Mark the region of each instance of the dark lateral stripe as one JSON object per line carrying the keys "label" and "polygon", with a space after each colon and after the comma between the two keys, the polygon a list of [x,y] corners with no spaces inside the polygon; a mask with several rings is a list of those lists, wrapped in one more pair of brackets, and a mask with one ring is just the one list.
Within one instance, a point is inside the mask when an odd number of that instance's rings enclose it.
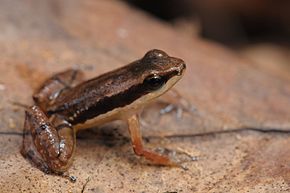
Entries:
{"label": "dark lateral stripe", "polygon": [[[126,90],[120,93],[116,93],[115,95],[109,97],[105,97],[97,102],[93,105],[89,106],[87,110],[86,107],[89,100],[94,100],[94,96],[89,96],[92,98],[86,97],[81,97],[73,102],[69,101],[60,106],[55,109],[47,111],[47,114],[50,115],[56,113],[65,117],[69,117],[69,123],[74,125],[75,124],[83,123],[88,120],[98,116],[104,114],[117,108],[121,108],[128,105],[132,103],[139,98],[153,91],[145,83],[140,83],[140,84],[132,86]],[[167,74],[167,77],[164,76],[165,82],[178,73],[173,71],[171,74]],[[92,89],[97,89],[96,87]]]}
{"label": "dark lateral stripe", "polygon": [[79,112],[81,113],[76,117],[74,119],[71,123],[74,124],[82,123],[89,119],[91,119],[101,114],[103,114],[120,107],[123,107],[130,104],[140,97],[149,93],[148,89],[142,84],[131,87],[124,92],[120,93],[110,97],[106,97],[100,101],[95,105],[91,107],[87,110],[83,112]]}
{"label": "dark lateral stripe", "polygon": [[[106,97],[100,101],[95,105],[91,107],[87,110],[79,113],[70,123],[73,124],[83,123],[87,120],[91,119],[98,116],[99,115],[104,114],[114,109],[123,107],[128,105],[132,103],[137,99],[151,92],[151,89],[143,83],[141,83],[141,84],[130,87],[130,88],[123,92],[110,97]],[[172,76],[176,75],[176,71],[175,73],[170,74],[166,77],[164,77],[166,83]],[[73,114],[73,112],[71,112],[71,117]]]}

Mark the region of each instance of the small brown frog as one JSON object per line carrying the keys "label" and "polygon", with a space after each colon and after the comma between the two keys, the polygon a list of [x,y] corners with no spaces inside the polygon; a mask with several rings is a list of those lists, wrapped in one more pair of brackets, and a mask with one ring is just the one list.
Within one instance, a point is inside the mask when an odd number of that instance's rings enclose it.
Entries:
{"label": "small brown frog", "polygon": [[168,91],[182,76],[185,72],[186,66],[183,60],[173,57],[168,56],[164,51],[154,49],[146,53],[144,57],[127,65],[87,81],[83,81],[83,74],[78,70],[69,70],[57,74],[48,79],[33,96],[35,105],[27,109],[25,117],[23,147],[21,153],[33,162],[41,169],[46,172],[62,173],[66,171],[71,164],[76,144],[76,132],[81,129],[85,129],[100,125],[113,120],[123,120],[127,122],[132,142],[133,149],[136,155],[142,156],[149,160],[155,164],[173,166],[178,165],[166,156],[145,149],[142,144],[142,139],[139,122],[137,114],[146,104]]}

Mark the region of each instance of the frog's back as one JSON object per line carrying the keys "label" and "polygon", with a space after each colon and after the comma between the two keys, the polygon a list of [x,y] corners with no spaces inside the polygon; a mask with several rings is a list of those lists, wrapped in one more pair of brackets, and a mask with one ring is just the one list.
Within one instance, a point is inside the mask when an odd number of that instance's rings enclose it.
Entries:
{"label": "frog's back", "polygon": [[[165,52],[158,50],[152,50],[147,52],[143,58],[116,70],[104,74],[96,78],[86,81],[59,96],[47,110],[47,115],[58,114],[64,117],[73,124],[82,123],[89,119],[108,112],[117,108],[123,107],[132,103],[136,100],[146,95],[147,96],[146,102],[161,95],[174,85],[180,78],[185,67],[184,61],[180,59],[168,56]],[[159,89],[170,80],[171,80],[169,84],[162,89]],[[151,95],[147,95],[149,93],[153,93]]]}
{"label": "frog's back", "polygon": [[[59,96],[54,102],[47,110],[47,114],[54,114],[56,113],[63,116],[68,117],[70,122],[75,123],[80,123],[85,121],[90,118],[103,114],[117,107],[121,107],[126,105],[130,103],[140,96],[138,94],[134,95],[130,95],[127,93],[137,93],[132,90],[136,89],[133,85],[138,85],[140,77],[128,70],[129,66],[133,66],[135,64],[131,64],[126,67],[121,68],[107,73],[95,78],[82,83]],[[131,88],[132,92],[128,92]]]}

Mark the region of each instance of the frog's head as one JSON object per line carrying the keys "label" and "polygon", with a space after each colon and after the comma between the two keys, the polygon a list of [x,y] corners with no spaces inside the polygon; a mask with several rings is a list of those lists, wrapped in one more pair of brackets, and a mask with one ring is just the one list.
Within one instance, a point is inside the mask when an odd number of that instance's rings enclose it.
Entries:
{"label": "frog's head", "polygon": [[172,87],[178,80],[180,80],[184,73],[186,68],[185,62],[178,58],[172,57],[167,54],[163,51],[155,49],[147,52],[144,56],[135,67],[135,71],[138,75],[142,86],[146,92],[158,93],[158,96],[162,94]]}
{"label": "frog's head", "polygon": [[184,61],[178,58],[172,57],[167,54],[163,51],[155,49],[147,52],[144,57],[130,65],[130,70],[133,78],[136,82],[134,84],[134,92],[141,98],[142,95],[143,100],[148,101],[152,99],[156,98],[166,92],[180,80],[185,72],[186,66]]}

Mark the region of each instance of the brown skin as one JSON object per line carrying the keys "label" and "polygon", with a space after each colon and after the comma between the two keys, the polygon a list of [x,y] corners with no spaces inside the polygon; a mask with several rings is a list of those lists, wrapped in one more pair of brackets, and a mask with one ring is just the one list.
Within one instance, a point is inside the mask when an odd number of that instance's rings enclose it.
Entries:
{"label": "brown skin", "polygon": [[28,158],[41,169],[46,172],[62,173],[68,169],[71,164],[76,142],[76,130],[83,129],[102,124],[106,122],[119,119],[127,122],[131,138],[134,151],[137,155],[142,156],[154,163],[160,165],[177,165],[167,157],[144,149],[142,143],[142,138],[137,114],[144,105],[160,96],[172,87],[182,76],[185,70],[185,63],[180,59],[168,56],[166,53],[160,50],[150,50],[143,58],[123,67],[104,74],[88,81],[82,82],[82,73],[77,70],[69,70],[55,75],[43,83],[39,90],[33,96],[35,104],[26,111],[23,145],[21,152],[24,156]]}

